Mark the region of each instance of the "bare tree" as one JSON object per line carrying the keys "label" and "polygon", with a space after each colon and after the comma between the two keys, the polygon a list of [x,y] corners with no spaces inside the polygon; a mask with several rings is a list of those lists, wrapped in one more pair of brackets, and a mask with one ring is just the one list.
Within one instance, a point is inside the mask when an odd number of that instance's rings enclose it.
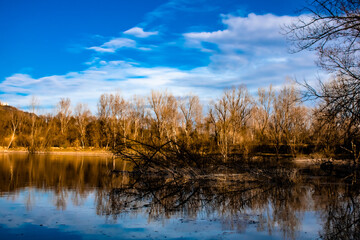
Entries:
{"label": "bare tree", "polygon": [[153,112],[154,116],[155,130],[157,138],[160,142],[172,140],[176,142],[176,138],[179,119],[179,114],[177,108],[178,108],[178,104],[176,99],[173,95],[166,92],[160,93],[162,92],[151,91],[151,95],[148,99],[150,106],[150,108]]}
{"label": "bare tree", "polygon": [[88,120],[91,114],[91,113],[86,104],[80,103],[78,103],[75,108],[75,118],[77,129],[79,133],[82,146],[83,150],[85,147],[86,128],[88,124]]}
{"label": "bare tree", "polygon": [[269,123],[271,115],[273,108],[273,104],[275,96],[275,94],[271,85],[270,85],[268,89],[260,88],[258,90],[258,98],[255,106],[253,109],[253,118],[256,122],[256,126],[252,126],[258,131],[259,142],[265,142],[268,134]]}
{"label": "bare tree", "polygon": [[[143,137],[143,133],[145,129],[146,125],[146,110],[145,101],[144,99],[140,97],[134,96],[132,101],[129,105],[129,112],[131,124],[133,139],[137,140],[141,140]],[[140,138],[140,139],[137,138],[141,137]],[[138,135],[141,134],[140,136]]]}
{"label": "bare tree", "polygon": [[180,101],[180,110],[182,118],[182,128],[185,133],[186,142],[189,146],[190,142],[190,135],[191,133],[194,129],[194,127],[200,128],[199,125],[201,124],[202,112],[202,106],[200,103],[199,96],[189,95]]}
{"label": "bare tree", "polygon": [[284,145],[290,148],[291,152],[295,157],[298,145],[303,141],[304,137],[301,135],[306,134],[309,126],[307,122],[309,118],[308,117],[307,109],[299,104],[299,92],[296,90],[294,85],[290,86],[285,86],[277,95],[274,100],[273,107],[273,113],[271,114],[270,125],[270,138],[274,145],[276,152],[278,158],[279,156],[280,147]]}
{"label": "bare tree", "polygon": [[303,10],[311,13],[298,18],[296,22],[287,27],[287,36],[294,44],[293,51],[301,51],[306,49],[315,50],[319,53],[319,62],[320,66],[332,72],[338,72],[351,78],[355,78],[359,80],[359,73],[360,60],[359,56],[360,44],[360,2],[352,0],[311,0],[308,7]]}
{"label": "bare tree", "polygon": [[120,135],[124,143],[128,133],[128,124],[129,106],[128,102],[122,97],[121,97],[119,93],[114,94],[116,95],[110,95],[110,99],[111,119],[111,123],[113,131],[113,146],[115,147],[117,140],[117,136]]}
{"label": "bare tree", "polygon": [[334,74],[333,79],[326,83],[320,82],[320,87],[316,88],[305,82],[305,86],[308,90],[305,95],[306,98],[315,99],[320,99],[320,106],[319,110],[322,116],[327,116],[329,122],[338,119],[343,128],[348,130],[343,137],[350,147],[359,144],[360,120],[360,1],[348,0],[311,0],[305,11],[311,13],[297,19],[297,21],[287,27],[287,33],[288,39],[294,43],[293,48],[294,51],[301,51],[306,49],[316,51],[319,57],[318,62],[319,66],[329,72]]}
{"label": "bare tree", "polygon": [[14,141],[17,129],[19,128],[22,122],[23,118],[23,113],[19,111],[15,110],[12,110],[11,113],[11,118],[10,120],[12,133],[10,141],[8,145],[7,149],[9,149],[13,141]]}
{"label": "bare tree", "polygon": [[69,122],[71,118],[71,112],[72,114],[71,107],[71,100],[68,98],[61,98],[57,105],[58,119],[59,117],[60,123],[60,128],[61,134],[65,135],[68,127]]}
{"label": "bare tree", "polygon": [[33,153],[37,150],[36,141],[38,140],[37,137],[39,129],[38,130],[37,120],[37,116],[36,114],[38,110],[39,106],[39,101],[37,97],[33,96],[32,96],[30,101],[30,105],[29,106],[31,115],[30,116],[31,124],[31,128],[30,143],[28,147],[28,151],[31,153]]}
{"label": "bare tree", "polygon": [[214,123],[219,126],[218,129],[218,144],[220,148],[220,151],[223,157],[224,161],[226,161],[228,156],[229,151],[228,147],[229,143],[228,141],[229,137],[228,135],[230,126],[230,119],[229,104],[226,98],[226,96],[224,96],[218,100],[214,105],[214,111],[210,112]]}
{"label": "bare tree", "polygon": [[55,132],[56,126],[57,125],[56,122],[55,118],[52,113],[48,113],[48,114],[41,116],[42,121],[44,126],[42,135],[43,137],[42,147],[47,148],[53,146],[54,135],[58,134],[59,133]]}
{"label": "bare tree", "polygon": [[110,143],[111,137],[110,115],[111,115],[110,101],[110,97],[109,94],[102,94],[100,97],[97,107],[98,107],[98,113],[100,128],[100,132],[102,136],[102,139],[105,140],[105,148],[107,149]]}
{"label": "bare tree", "polygon": [[225,91],[223,95],[213,106],[214,110],[211,111],[210,119],[212,119],[212,122],[216,122],[218,133],[218,144],[220,148],[220,151],[223,157],[225,161],[231,149],[230,144],[233,148],[237,146],[240,147],[245,147],[243,146],[238,146],[244,143],[244,131],[247,123],[250,116],[251,110],[251,99],[245,86],[241,86],[237,88],[233,87],[233,88]]}
{"label": "bare tree", "polygon": [[228,103],[228,109],[230,113],[230,125],[231,129],[230,130],[231,142],[234,146],[235,143],[240,144],[240,138],[242,134],[240,132],[245,129],[251,112],[251,98],[245,86],[242,85],[237,88],[233,87],[232,89],[228,90],[224,93],[225,98]]}

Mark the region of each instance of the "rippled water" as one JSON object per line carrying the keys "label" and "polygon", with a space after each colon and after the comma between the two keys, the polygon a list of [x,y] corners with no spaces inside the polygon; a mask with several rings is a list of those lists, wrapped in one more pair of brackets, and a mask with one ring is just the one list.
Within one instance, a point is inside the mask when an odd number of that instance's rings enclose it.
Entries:
{"label": "rippled water", "polygon": [[[321,170],[319,166],[303,166],[287,165],[287,172],[271,167],[276,176],[267,181],[262,178],[258,181],[253,171],[236,175],[221,174],[211,178],[169,180],[161,176],[141,176],[133,173],[131,165],[118,159],[88,156],[44,155],[10,154],[0,154],[0,239],[231,239],[360,239],[360,189],[357,184],[348,183],[346,170]],[[268,168],[265,163],[251,165],[247,163],[247,169],[263,168],[262,172],[266,172]]]}

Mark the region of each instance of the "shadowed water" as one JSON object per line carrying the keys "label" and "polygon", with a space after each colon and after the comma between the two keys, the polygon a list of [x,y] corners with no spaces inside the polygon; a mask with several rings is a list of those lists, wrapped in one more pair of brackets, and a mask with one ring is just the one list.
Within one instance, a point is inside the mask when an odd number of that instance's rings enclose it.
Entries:
{"label": "shadowed water", "polygon": [[348,169],[321,169],[318,165],[298,166],[287,163],[286,168],[264,162],[244,164],[244,170],[237,174],[220,171],[216,175],[177,179],[159,175],[146,175],[133,172],[131,164],[117,159],[102,157],[82,156],[9,154],[0,154],[0,239],[166,239],[360,239],[360,187],[348,180]]}

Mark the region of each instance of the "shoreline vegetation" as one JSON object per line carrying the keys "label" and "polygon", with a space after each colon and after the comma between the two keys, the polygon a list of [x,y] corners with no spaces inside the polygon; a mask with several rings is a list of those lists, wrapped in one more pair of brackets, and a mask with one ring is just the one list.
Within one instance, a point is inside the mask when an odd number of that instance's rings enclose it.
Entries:
{"label": "shoreline vegetation", "polygon": [[[45,151],[37,151],[32,154],[44,154],[65,155],[80,155],[99,156],[113,156],[113,152],[104,149],[100,149],[88,148],[87,149],[75,148],[70,147],[65,149],[66,148],[51,147],[53,148],[48,149]],[[30,154],[28,150],[25,148],[12,148],[8,149],[4,147],[0,147],[0,153],[23,153]]]}
{"label": "shoreline vegetation", "polygon": [[[14,153],[35,154],[42,155],[46,154],[57,155],[76,155],[95,156],[107,156],[116,157],[116,154],[111,151],[103,149],[96,149],[92,148],[86,149],[76,148],[70,147],[66,149],[63,148],[53,147],[45,151],[37,151],[33,153],[29,153],[29,151],[25,148],[12,148],[8,149],[0,146],[0,153]],[[289,158],[293,163],[316,164],[321,164],[327,162],[332,162],[333,164],[340,165],[351,164],[351,159],[339,159],[327,158],[319,155],[315,156],[311,155],[301,155],[296,157],[292,159],[290,155],[280,156],[284,159]],[[259,156],[255,156],[250,160],[255,161],[259,161],[259,157],[276,158],[276,154],[266,154]]]}
{"label": "shoreline vegetation", "polygon": [[175,168],[188,167],[199,169],[214,166],[237,164],[258,158],[279,160],[287,158],[295,160],[301,158],[311,162],[333,162],[332,159],[340,159],[358,166],[359,160],[359,141],[354,122],[345,121],[329,116],[316,106],[308,107],[301,100],[301,93],[295,84],[290,83],[275,91],[271,85],[267,88],[259,88],[256,96],[250,94],[244,85],[225,90],[219,98],[210,101],[206,104],[201,102],[198,96],[191,94],[184,97],[177,97],[166,91],[151,91],[150,96],[126,99],[118,93],[102,94],[98,102],[96,115],[92,115],[86,104],[78,103],[73,109],[70,99],[61,97],[54,114],[38,115],[39,102],[34,98],[30,101],[30,112],[24,112],[10,106],[0,106],[0,143],[2,152],[13,150],[34,153],[66,154],[73,153],[87,155],[115,155],[136,163],[152,162],[158,165],[171,165]]}

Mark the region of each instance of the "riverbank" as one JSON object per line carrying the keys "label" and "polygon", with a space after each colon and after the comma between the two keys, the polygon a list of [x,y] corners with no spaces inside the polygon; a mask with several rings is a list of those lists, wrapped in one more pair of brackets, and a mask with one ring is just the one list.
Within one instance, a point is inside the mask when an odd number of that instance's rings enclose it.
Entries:
{"label": "riverbank", "polygon": [[[70,148],[63,148],[53,147],[45,151],[36,151],[35,154],[46,154],[67,155],[78,155],[99,156],[111,156],[114,154],[113,153],[109,151],[104,149],[94,148],[88,148],[84,149],[78,148],[68,147]],[[15,148],[7,149],[3,147],[0,147],[0,153],[28,153],[28,151],[24,148]]]}
{"label": "riverbank", "polygon": [[[110,151],[106,150],[102,148],[85,148],[85,149],[73,147],[64,148],[56,147],[52,147],[44,151],[36,151],[35,154],[68,155],[101,156],[113,156],[114,154]],[[337,165],[342,165],[352,163],[352,160],[343,158],[345,159],[338,158],[336,159],[325,157],[321,155],[315,155],[312,154],[308,155],[300,155],[291,160],[295,163],[303,165],[304,164],[319,165],[323,163],[330,162]],[[7,149],[6,147],[0,146],[0,153],[21,153],[26,154],[28,153],[27,149],[23,147],[13,148]],[[276,155],[274,154],[262,154],[261,157],[270,158],[274,158],[275,160]],[[280,157],[287,159],[291,159],[291,155],[285,155]],[[252,158],[255,159],[260,159],[259,156]]]}
{"label": "riverbank", "polygon": [[350,159],[342,159],[322,158],[312,158],[310,157],[306,158],[303,157],[299,158],[295,158],[292,162],[298,166],[306,167],[304,166],[331,166],[341,166],[352,165],[353,163],[354,162]]}

